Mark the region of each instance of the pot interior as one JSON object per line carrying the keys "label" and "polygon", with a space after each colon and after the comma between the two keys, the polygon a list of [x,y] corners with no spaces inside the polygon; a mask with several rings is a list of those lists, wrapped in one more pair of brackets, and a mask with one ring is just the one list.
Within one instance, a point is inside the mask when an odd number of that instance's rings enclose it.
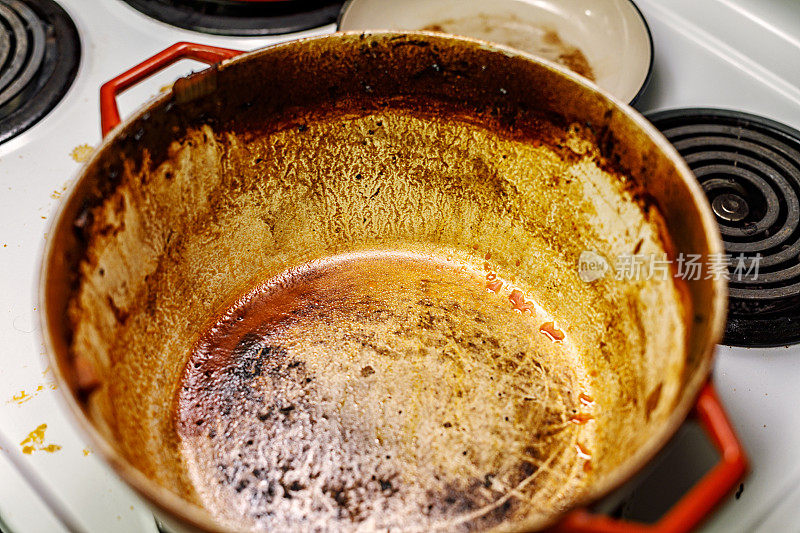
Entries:
{"label": "pot interior", "polygon": [[[155,484],[204,510],[225,527],[281,530],[379,528],[466,530],[543,525],[573,505],[609,488],[670,435],[706,374],[718,311],[714,285],[707,281],[683,282],[647,263],[690,251],[706,255],[715,245],[707,221],[672,159],[613,103],[549,67],[468,41],[423,35],[343,35],[268,49],[199,76],[138,115],[93,159],[62,213],[51,246],[47,276],[48,318],[60,367],[88,419],[121,457]],[[603,263],[635,255],[645,258],[637,275],[602,272]]]}

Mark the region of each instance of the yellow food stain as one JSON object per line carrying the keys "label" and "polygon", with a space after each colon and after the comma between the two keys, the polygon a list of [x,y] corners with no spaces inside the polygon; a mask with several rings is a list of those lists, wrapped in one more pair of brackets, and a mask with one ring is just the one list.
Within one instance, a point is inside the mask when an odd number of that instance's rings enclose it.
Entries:
{"label": "yellow food stain", "polygon": [[34,390],[28,391],[22,390],[17,394],[13,395],[6,403],[16,403],[20,405],[30,400],[46,389],[52,390],[56,390],[58,386],[56,382],[50,382],[43,384],[39,384]]}
{"label": "yellow food stain", "polygon": [[17,404],[21,404],[26,402],[30,400],[33,396],[29,394],[23,390],[18,394],[13,395],[11,399],[7,403],[17,402]]}
{"label": "yellow food stain", "polygon": [[[69,180],[63,184],[61,188],[53,191],[50,196],[51,198],[56,200],[61,198],[64,193],[68,188],[72,180]],[[75,150],[79,150],[77,148],[72,151],[72,156],[76,161],[81,162],[76,159]]]}
{"label": "yellow food stain", "polygon": [[82,450],[83,456],[88,456],[88,455],[93,452],[89,449],[84,449]]}
{"label": "yellow food stain", "polygon": [[19,443],[22,448],[22,453],[30,455],[35,451],[43,451],[49,453],[53,453],[60,450],[62,446],[55,444],[51,444],[45,445],[44,441],[47,424],[40,424],[37,428],[30,432],[24,440]]}
{"label": "yellow food stain", "polygon": [[70,155],[75,162],[81,163],[86,162],[91,156],[94,151],[93,147],[87,144],[81,144],[73,149]]}

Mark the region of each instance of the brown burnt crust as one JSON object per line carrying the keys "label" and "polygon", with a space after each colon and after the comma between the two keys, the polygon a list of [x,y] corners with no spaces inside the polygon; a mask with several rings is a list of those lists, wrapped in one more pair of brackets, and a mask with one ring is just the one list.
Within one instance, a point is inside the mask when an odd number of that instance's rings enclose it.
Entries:
{"label": "brown burnt crust", "polygon": [[[329,113],[368,113],[389,107],[408,110],[424,115],[442,113],[458,116],[512,137],[557,147],[568,160],[578,157],[561,143],[566,125],[576,122],[585,124],[587,133],[600,149],[602,167],[626,179],[645,205],[656,204],[653,196],[646,193],[648,176],[656,172],[649,165],[647,150],[639,153],[631,143],[619,141],[612,104],[585,90],[578,90],[567,80],[554,80],[546,67],[533,68],[526,57],[502,54],[441,36],[393,34],[351,36],[334,46],[324,40],[307,42],[305,47],[278,46],[249,54],[253,60],[217,65],[192,76],[215,78],[216,91],[196,101],[173,94],[114,134],[113,142],[94,159],[85,173],[94,178],[83,182],[82,194],[71,198],[81,204],[69,206],[78,246],[69,249],[85,250],[93,209],[113,193],[128,164],[135,173],[146,159],[153,169],[168,157],[171,144],[186,138],[187,133],[207,124],[219,132],[230,132],[248,138],[295,125],[300,128],[308,116]],[[66,272],[75,273],[83,254],[79,252],[64,258]],[[303,65],[314,64],[314,75],[309,77]],[[67,281],[73,288],[77,282],[73,275]]]}

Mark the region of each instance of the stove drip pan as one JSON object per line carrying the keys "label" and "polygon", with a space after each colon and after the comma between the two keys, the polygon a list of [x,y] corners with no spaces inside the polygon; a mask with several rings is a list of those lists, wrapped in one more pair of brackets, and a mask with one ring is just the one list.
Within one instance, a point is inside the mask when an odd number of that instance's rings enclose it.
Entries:
{"label": "stove drip pan", "polygon": [[281,1],[235,0],[122,0],[137,10],[155,19],[173,26],[209,34],[241,36],[277,35],[309,29],[335,22],[342,4],[342,1],[312,0],[285,0]]}
{"label": "stove drip pan", "polygon": [[652,114],[648,117],[674,145],[690,166],[706,193],[720,228],[729,264],[729,313],[724,344],[752,347],[783,346],[800,342],[800,132],[780,123],[754,115],[722,109],[675,109]]}
{"label": "stove drip pan", "polygon": [[61,101],[74,80],[79,65],[81,49],[79,36],[75,25],[66,12],[52,0],[0,0],[0,143],[15,137],[40,120]]}

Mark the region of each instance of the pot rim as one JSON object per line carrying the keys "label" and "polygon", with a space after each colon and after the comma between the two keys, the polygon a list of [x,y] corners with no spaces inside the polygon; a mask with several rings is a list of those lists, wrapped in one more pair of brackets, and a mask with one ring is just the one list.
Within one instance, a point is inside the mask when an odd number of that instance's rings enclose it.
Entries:
{"label": "pot rim", "polygon": [[[647,39],[649,50],[649,55],[647,67],[645,75],[635,93],[627,103],[631,106],[635,106],[648,87],[653,77],[655,60],[655,44],[650,26],[644,14],[634,0],[626,0],[630,5],[641,21]],[[352,30],[342,31],[343,20],[347,13],[352,9],[353,5],[356,0],[345,0],[340,9],[335,22],[336,32],[341,33],[347,33],[351,31],[361,31],[359,30]],[[532,55],[537,59],[541,59],[544,63],[549,61],[519,49],[512,49],[521,53],[519,55]],[[403,33],[421,33],[425,30],[408,30]],[[481,40],[476,38],[467,37],[467,39],[474,40]],[[498,43],[491,43],[503,47],[507,47]],[[567,69],[570,73],[574,74],[571,70]]]}
{"label": "pot rim", "polygon": [[[54,248],[54,239],[46,239],[41,259],[37,291],[39,331],[62,398],[70,415],[82,434],[119,478],[135,489],[139,495],[159,510],[199,530],[217,532],[241,530],[214,517],[204,508],[159,485],[130,463],[93,425],[79,403],[61,369],[47,318],[48,310],[46,290],[50,261]],[[668,140],[647,119],[625,102],[560,65],[513,48],[469,37],[449,36],[427,31],[349,31],[309,37],[275,44],[249,51],[220,63],[221,70],[230,64],[242,62],[283,47],[294,47],[310,41],[338,40],[345,36],[375,36],[417,35],[442,40],[459,41],[511,57],[520,57],[543,66],[557,74],[568,78],[585,89],[599,94],[639,127],[673,163],[693,199],[703,199],[697,204],[703,227],[709,246],[709,255],[725,253],[714,216],[700,186],[687,164]],[[584,496],[576,500],[566,509],[549,519],[530,519],[513,526],[518,531],[538,530],[557,523],[571,511],[596,501],[617,489],[636,475],[671,439],[688,416],[703,385],[710,375],[716,343],[721,339],[724,331],[727,308],[727,280],[718,277],[712,281],[714,301],[708,323],[708,341],[698,356],[703,359],[692,378],[685,383],[683,397],[659,431],[624,463],[606,477],[604,483],[592,485]],[[48,235],[54,235],[62,220],[66,208],[85,176],[85,172],[116,139],[120,132],[148,111],[165,103],[172,97],[170,91],[157,95],[146,102],[105,136],[91,157],[81,167],[48,226]]]}

